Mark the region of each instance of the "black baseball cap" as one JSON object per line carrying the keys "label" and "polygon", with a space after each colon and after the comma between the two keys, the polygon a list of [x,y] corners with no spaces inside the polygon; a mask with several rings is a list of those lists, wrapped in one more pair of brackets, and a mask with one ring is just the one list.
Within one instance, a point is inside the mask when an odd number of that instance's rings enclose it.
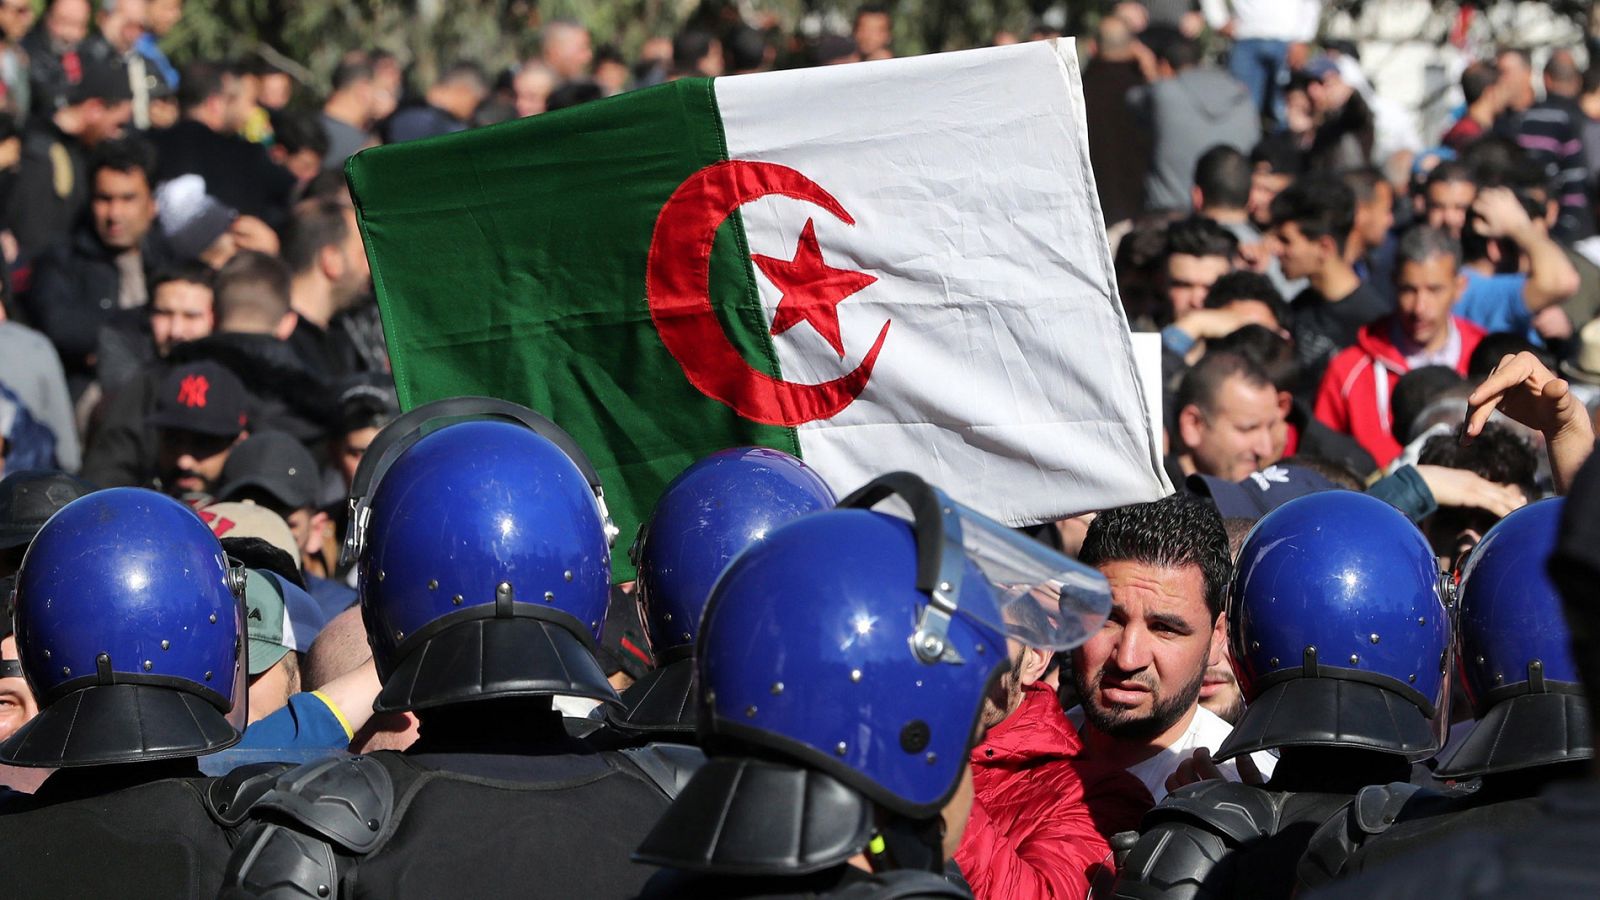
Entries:
{"label": "black baseball cap", "polygon": [[239,435],[248,425],[248,395],[240,379],[220,363],[202,361],[177,367],[168,374],[160,388],[154,410],[146,422],[157,428],[178,430],[222,437]]}
{"label": "black baseball cap", "polygon": [[70,502],[91,492],[94,488],[85,481],[63,472],[38,470],[17,472],[0,479],[0,551],[28,544],[51,516]]}
{"label": "black baseball cap", "polygon": [[291,510],[316,506],[321,492],[321,477],[314,457],[297,439],[283,432],[266,431],[254,434],[236,446],[229,455],[221,473],[221,488],[217,496],[222,501],[242,499],[240,495],[252,489],[263,491],[271,496],[280,506]]}
{"label": "black baseball cap", "polygon": [[81,79],[69,90],[69,103],[79,104],[91,99],[98,99],[109,105],[132,100],[133,94],[127,67],[122,59],[108,51],[91,51],[80,53]]}

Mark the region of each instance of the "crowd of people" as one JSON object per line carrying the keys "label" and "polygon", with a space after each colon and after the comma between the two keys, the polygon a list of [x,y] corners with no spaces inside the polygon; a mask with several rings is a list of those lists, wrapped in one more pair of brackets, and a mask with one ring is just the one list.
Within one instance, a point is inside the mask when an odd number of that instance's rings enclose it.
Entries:
{"label": "crowd of people", "polygon": [[[1014,531],[947,502],[938,485],[890,474],[848,495],[778,450],[729,449],[694,464],[669,486],[638,536],[615,534],[596,472],[570,438],[530,409],[399,406],[344,160],[363,149],[545,114],[665,80],[885,59],[896,53],[891,12],[864,4],[849,33],[794,37],[732,16],[646,42],[632,61],[569,20],[543,24],[537,54],[498,74],[463,60],[423,85],[389,52],[346,53],[322,94],[268,61],[168,60],[161,41],[182,17],[182,0],[51,0],[0,0],[0,568],[10,605],[0,650],[0,838],[20,863],[0,878],[5,896],[476,896],[528,891],[558,897],[1176,897],[1439,894],[1436,877],[1461,877],[1445,894],[1594,896],[1600,877],[1586,855],[1599,826],[1588,701],[1600,687],[1593,586],[1600,571],[1600,470],[1589,459],[1600,415],[1600,65],[1582,48],[1504,49],[1463,62],[1459,115],[1435,136],[1371,87],[1354,45],[1318,39],[1318,0],[1117,3],[1079,43],[1091,165],[1129,327],[1158,335],[1167,497]],[[983,546],[1008,547],[1008,589],[990,583]],[[626,552],[638,579],[613,587],[611,561]],[[873,509],[891,494],[908,501],[910,521]]]}

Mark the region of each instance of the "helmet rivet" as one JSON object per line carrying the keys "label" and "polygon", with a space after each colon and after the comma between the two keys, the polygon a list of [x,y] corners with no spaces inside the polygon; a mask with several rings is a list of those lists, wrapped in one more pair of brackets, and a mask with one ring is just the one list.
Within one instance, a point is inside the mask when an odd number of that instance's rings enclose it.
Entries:
{"label": "helmet rivet", "polygon": [[899,741],[902,748],[905,752],[912,754],[920,753],[926,749],[931,739],[931,731],[926,722],[919,719],[907,723],[902,729],[899,735]]}
{"label": "helmet rivet", "polygon": [[672,621],[672,614],[669,612],[665,612],[663,615],[663,620],[668,622]]}
{"label": "helmet rivet", "polygon": [[835,748],[836,755],[842,756],[846,754],[847,750],[847,745],[844,741],[839,741]]}
{"label": "helmet rivet", "polygon": [[1359,656],[1356,654],[1351,654],[1350,659],[1350,664],[1355,665],[1359,663]]}
{"label": "helmet rivet", "polygon": [[148,659],[143,662],[142,666],[145,671],[151,671],[153,667],[153,661]]}
{"label": "helmet rivet", "polygon": [[213,624],[217,623],[217,617],[215,613],[211,613],[208,617],[208,621]]}
{"label": "helmet rivet", "polygon": [[214,674],[210,671],[207,671],[204,675],[204,680],[208,681],[212,680]]}
{"label": "helmet rivet", "polygon": [[782,682],[775,682],[770,689],[771,694],[775,696],[777,695],[781,695],[784,689],[784,686]]}
{"label": "helmet rivet", "polygon": [[941,582],[939,585],[938,590],[942,592],[947,592],[951,590],[951,586],[949,582]]}
{"label": "helmet rivet", "polygon": [[1426,626],[1426,617],[1419,617],[1418,622],[1419,626]]}
{"label": "helmet rivet", "polygon": [[571,582],[574,578],[574,573],[570,570],[565,570],[563,573],[564,581]]}
{"label": "helmet rivet", "polygon": [[1257,651],[1260,649],[1259,641],[1251,641],[1250,645],[1250,649],[1252,652]]}
{"label": "helmet rivet", "polygon": [[931,765],[937,763],[937,754],[932,752],[927,753],[925,758],[927,763]]}
{"label": "helmet rivet", "polygon": [[1279,658],[1275,657],[1269,658],[1269,667],[1275,668],[1279,666]]}
{"label": "helmet rivet", "polygon": [[754,718],[758,711],[756,705],[748,705],[745,711],[746,718]]}
{"label": "helmet rivet", "polygon": [[319,884],[317,888],[317,895],[320,897],[327,897],[330,893],[330,889],[328,885],[323,884]]}
{"label": "helmet rivet", "polygon": [[52,654],[50,650],[46,649],[43,653],[43,655],[46,660],[50,659]]}
{"label": "helmet rivet", "polygon": [[862,673],[860,669],[852,669],[850,676],[852,682],[860,682],[862,678]]}
{"label": "helmet rivet", "polygon": [[381,825],[377,819],[367,819],[366,825],[370,831],[377,831]]}
{"label": "helmet rivet", "polygon": [[457,605],[458,606],[462,604],[464,599],[463,595],[459,594],[453,595],[452,601],[453,605]]}
{"label": "helmet rivet", "polygon": [[1497,673],[1495,676],[1495,683],[1499,684],[1504,682],[1504,678],[1503,673]]}
{"label": "helmet rivet", "polygon": [[386,575],[385,571],[380,569],[378,572],[377,577],[380,582],[385,579]]}
{"label": "helmet rivet", "polygon": [[162,650],[166,651],[170,649],[170,640],[162,640],[160,645]]}
{"label": "helmet rivet", "polygon": [[63,667],[62,672],[63,676],[71,676],[71,671],[70,667]]}
{"label": "helmet rivet", "polygon": [[439,584],[437,579],[430,579],[428,582],[427,587],[429,591],[437,590]]}
{"label": "helmet rivet", "polygon": [[975,645],[975,649],[978,654],[982,654],[986,652],[985,646],[981,643],[978,643]]}
{"label": "helmet rivet", "polygon": [[555,596],[552,591],[545,591],[544,594],[544,598],[546,602],[554,602]]}
{"label": "helmet rivet", "polygon": [[1485,665],[1485,657],[1481,655],[1476,657],[1476,663],[1479,665]]}
{"label": "helmet rivet", "polygon": [[396,640],[400,640],[404,638],[404,631],[396,631],[395,636],[396,634]]}
{"label": "helmet rivet", "polygon": [[600,623],[597,621],[591,621],[590,626],[591,630],[600,630]]}
{"label": "helmet rivet", "polygon": [[1380,635],[1373,633],[1369,635],[1369,639],[1370,643],[1375,645],[1379,643],[1380,639]]}
{"label": "helmet rivet", "polygon": [[1408,678],[1409,683],[1415,683],[1417,675],[1412,674]]}

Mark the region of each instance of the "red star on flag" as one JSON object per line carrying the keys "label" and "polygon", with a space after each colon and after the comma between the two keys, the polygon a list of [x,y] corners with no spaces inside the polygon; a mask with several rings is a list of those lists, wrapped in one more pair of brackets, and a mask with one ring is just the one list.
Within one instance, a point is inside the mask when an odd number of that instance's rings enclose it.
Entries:
{"label": "red star on flag", "polygon": [[824,262],[815,232],[813,219],[808,218],[800,236],[794,258],[788,261],[753,253],[751,257],[763,273],[782,294],[771,327],[771,335],[781,334],[802,321],[809,322],[817,333],[843,358],[844,350],[836,307],[840,302],[875,282],[876,276],[860,272],[832,268]]}

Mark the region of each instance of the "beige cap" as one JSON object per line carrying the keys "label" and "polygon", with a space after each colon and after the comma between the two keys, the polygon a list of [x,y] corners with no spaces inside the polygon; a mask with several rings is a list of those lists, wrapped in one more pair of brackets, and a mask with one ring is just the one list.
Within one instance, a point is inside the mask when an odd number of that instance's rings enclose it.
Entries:
{"label": "beige cap", "polygon": [[297,568],[301,566],[302,560],[293,532],[283,518],[270,510],[252,503],[238,502],[219,502],[204,507],[197,512],[219,539],[227,537],[252,537],[264,540],[273,546],[289,554]]}

